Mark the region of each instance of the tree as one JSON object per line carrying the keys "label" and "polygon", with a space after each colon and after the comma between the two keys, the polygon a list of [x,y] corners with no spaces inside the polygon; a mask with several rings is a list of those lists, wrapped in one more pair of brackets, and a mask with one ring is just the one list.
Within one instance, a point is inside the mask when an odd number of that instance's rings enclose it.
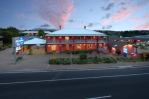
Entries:
{"label": "tree", "polygon": [[19,36],[19,30],[14,27],[9,27],[8,26],[7,31],[11,32],[13,37],[15,37]]}
{"label": "tree", "polygon": [[122,52],[118,49],[116,49],[116,52],[119,56],[121,53]]}
{"label": "tree", "polygon": [[45,34],[43,30],[39,30],[38,32],[38,36],[42,36],[42,38],[44,38],[44,34]]}
{"label": "tree", "polygon": [[12,41],[12,32],[8,31],[1,31],[0,35],[3,36],[3,43],[11,43]]}

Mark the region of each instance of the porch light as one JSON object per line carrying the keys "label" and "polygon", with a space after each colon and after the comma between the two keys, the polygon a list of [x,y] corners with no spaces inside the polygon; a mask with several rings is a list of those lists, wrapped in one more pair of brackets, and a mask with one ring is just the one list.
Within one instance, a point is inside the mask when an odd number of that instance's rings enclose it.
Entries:
{"label": "porch light", "polygon": [[84,45],[85,45],[85,44],[84,43]]}
{"label": "porch light", "polygon": [[61,38],[61,37],[62,36],[58,37]]}
{"label": "porch light", "polygon": [[60,46],[61,46],[61,45],[60,44]]}

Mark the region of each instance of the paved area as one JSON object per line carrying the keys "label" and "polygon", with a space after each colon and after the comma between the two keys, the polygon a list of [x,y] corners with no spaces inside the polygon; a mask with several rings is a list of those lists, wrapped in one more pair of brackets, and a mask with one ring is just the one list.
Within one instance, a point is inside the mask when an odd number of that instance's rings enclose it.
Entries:
{"label": "paved area", "polygon": [[[28,51],[24,52],[23,55],[24,56],[23,60],[22,60],[16,64],[13,64],[14,58],[13,54],[12,53],[12,48],[4,50],[5,51],[0,51],[0,71],[4,71],[19,70],[51,70],[57,70],[74,69],[85,69],[102,68],[114,68],[116,67],[121,68],[135,66],[145,66],[149,65],[149,62],[130,62],[126,63],[122,62],[106,64],[91,64],[79,65],[75,64],[71,65],[49,65],[48,62],[49,58],[56,57],[54,58],[61,57],[65,57],[70,58],[71,56],[65,53],[59,54],[45,54],[44,51],[44,46],[40,46],[38,50],[35,45],[33,48],[33,55],[28,55]],[[99,56],[103,57],[101,56],[107,57],[112,56],[112,54],[102,54]],[[97,54],[88,54],[88,56],[94,56]],[[78,57],[78,55],[72,55],[72,57]],[[17,57],[19,56],[21,55],[17,55]],[[121,55],[120,57],[122,57]]]}

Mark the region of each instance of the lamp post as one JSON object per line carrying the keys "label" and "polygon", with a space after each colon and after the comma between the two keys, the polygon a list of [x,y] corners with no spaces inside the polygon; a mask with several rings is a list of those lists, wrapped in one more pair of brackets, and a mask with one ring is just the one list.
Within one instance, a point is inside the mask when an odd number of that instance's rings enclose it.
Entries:
{"label": "lamp post", "polygon": [[139,46],[135,45],[136,51],[135,53],[137,53],[137,49],[138,47]]}
{"label": "lamp post", "polygon": [[118,45],[114,45],[115,50],[114,52],[114,54],[116,50],[116,46]]}

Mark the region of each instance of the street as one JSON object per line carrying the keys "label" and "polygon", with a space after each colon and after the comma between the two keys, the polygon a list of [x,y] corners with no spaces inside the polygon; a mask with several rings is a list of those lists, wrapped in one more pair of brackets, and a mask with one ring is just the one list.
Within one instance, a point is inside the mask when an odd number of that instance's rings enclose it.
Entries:
{"label": "street", "polygon": [[135,68],[131,68],[113,69],[95,70],[65,71],[57,71],[41,72],[19,73],[1,73],[0,76],[0,99],[148,99],[149,97],[149,67],[139,67]]}

